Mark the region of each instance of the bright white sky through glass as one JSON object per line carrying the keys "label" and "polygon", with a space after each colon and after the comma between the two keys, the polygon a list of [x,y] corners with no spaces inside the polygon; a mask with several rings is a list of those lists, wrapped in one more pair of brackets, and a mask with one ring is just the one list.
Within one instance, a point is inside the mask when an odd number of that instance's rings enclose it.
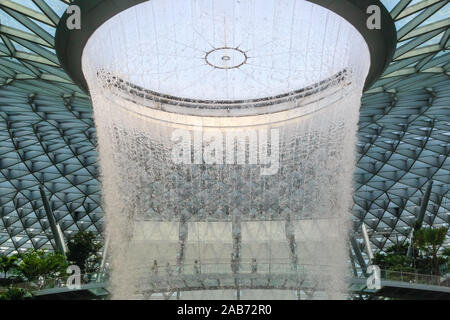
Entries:
{"label": "bright white sky through glass", "polygon": [[152,0],[126,10],[105,23],[90,39],[102,54],[97,57],[96,65],[118,75],[122,78],[147,89],[182,98],[209,100],[237,100],[262,98],[291,92],[326,79],[343,70],[351,68],[352,60],[361,58],[360,51],[368,48],[361,35],[351,24],[332,12],[304,0]]}

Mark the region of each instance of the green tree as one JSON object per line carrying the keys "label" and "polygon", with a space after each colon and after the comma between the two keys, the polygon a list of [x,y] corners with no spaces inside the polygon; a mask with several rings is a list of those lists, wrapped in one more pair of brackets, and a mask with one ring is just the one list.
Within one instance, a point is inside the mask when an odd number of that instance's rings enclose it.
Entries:
{"label": "green tree", "polygon": [[414,246],[419,249],[421,253],[429,257],[431,265],[431,270],[433,274],[438,275],[440,274],[439,267],[440,263],[443,259],[438,256],[438,253],[445,239],[447,232],[447,228],[442,227],[440,228],[425,228],[417,230],[414,233],[413,240],[414,238]]}
{"label": "green tree", "polygon": [[447,266],[448,271],[450,268],[450,247],[449,247],[442,249],[442,256],[445,260],[446,258]]}
{"label": "green tree", "polygon": [[17,268],[17,272],[28,280],[30,281],[37,280],[40,276],[47,277],[55,277],[65,273],[68,266],[65,256],[59,253],[53,252],[48,253],[43,250],[30,250],[19,255],[20,261]]}
{"label": "green tree", "polygon": [[10,287],[8,290],[1,294],[0,295],[0,300],[23,300],[29,293],[25,290],[20,288]]}
{"label": "green tree", "polygon": [[101,242],[93,232],[87,231],[79,231],[68,243],[68,251],[67,258],[69,262],[80,267],[82,273],[90,273],[95,271],[99,264],[101,260],[100,249],[104,246]]}
{"label": "green tree", "polygon": [[404,243],[401,243],[395,244],[391,246],[386,249],[386,253],[390,254],[405,255],[406,255],[408,250],[409,244],[408,242]]}
{"label": "green tree", "polygon": [[448,259],[450,259],[450,247],[446,247],[448,248],[444,248],[442,251],[442,256]]}
{"label": "green tree", "polygon": [[407,253],[409,244],[405,243],[403,244],[399,243],[391,246],[386,249],[384,253],[379,253],[375,254],[372,264],[377,265],[382,269],[385,269],[395,271],[413,271],[412,264],[413,261],[412,258],[407,257]]}
{"label": "green tree", "polygon": [[0,257],[0,269],[4,274],[4,278],[6,279],[9,272],[13,270],[17,267],[18,260],[18,256],[16,255],[9,256],[3,255],[1,256]]}

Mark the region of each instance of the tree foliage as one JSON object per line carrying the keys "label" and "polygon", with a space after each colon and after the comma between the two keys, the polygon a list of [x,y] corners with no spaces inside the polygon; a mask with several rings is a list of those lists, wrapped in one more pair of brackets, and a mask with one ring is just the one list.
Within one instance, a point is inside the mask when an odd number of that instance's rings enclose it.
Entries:
{"label": "tree foliage", "polygon": [[413,236],[414,242],[414,246],[418,249],[421,256],[426,257],[430,260],[432,273],[436,275],[440,274],[440,265],[443,261],[442,257],[438,257],[438,253],[445,239],[447,232],[447,228],[443,227],[439,228],[426,228],[420,229],[415,231]]}
{"label": "tree foliage", "polygon": [[1,256],[0,257],[0,269],[4,274],[4,278],[6,279],[9,272],[14,270],[17,266],[18,262],[18,255],[14,255],[10,256],[3,255]]}
{"label": "tree foliage", "polygon": [[414,269],[412,266],[413,258],[407,257],[407,253],[409,244],[405,243],[403,244],[396,244],[386,249],[386,253],[379,253],[375,254],[372,264],[377,265],[382,269],[386,269],[396,271],[413,271]]}
{"label": "tree foliage", "polygon": [[19,288],[14,287],[10,287],[9,289],[1,294],[0,295],[0,301],[3,300],[22,300],[29,294],[26,290]]}
{"label": "tree foliage", "polygon": [[59,253],[53,252],[49,253],[43,250],[30,250],[24,253],[20,254],[19,253],[20,261],[17,268],[17,272],[26,279],[30,281],[37,280],[41,276],[45,278],[52,277],[56,277],[65,274],[68,264],[65,256]]}
{"label": "tree foliage", "polygon": [[69,251],[67,255],[67,258],[69,262],[80,267],[82,273],[90,273],[95,271],[99,264],[101,260],[100,251],[103,245],[98,239],[96,235],[92,232],[86,231],[79,231],[68,243],[68,247]]}
{"label": "tree foliage", "polygon": [[450,247],[446,247],[448,248],[444,248],[442,251],[442,256],[448,258],[446,259],[450,259]]}
{"label": "tree foliage", "polygon": [[443,227],[439,228],[426,228],[415,231],[413,236],[414,240],[414,244],[418,249],[423,251],[427,254],[433,255],[437,255],[437,253],[442,245],[445,239],[447,232],[447,228]]}
{"label": "tree foliage", "polygon": [[449,263],[450,255],[450,248],[444,248],[440,255],[439,253],[447,233],[447,228],[425,228],[414,231],[413,238],[413,253],[412,257],[407,257],[409,243],[396,244],[386,249],[384,253],[379,253],[375,254],[372,264],[377,265],[381,268],[394,271],[415,272],[425,274],[433,274],[437,275],[441,273],[441,266]]}

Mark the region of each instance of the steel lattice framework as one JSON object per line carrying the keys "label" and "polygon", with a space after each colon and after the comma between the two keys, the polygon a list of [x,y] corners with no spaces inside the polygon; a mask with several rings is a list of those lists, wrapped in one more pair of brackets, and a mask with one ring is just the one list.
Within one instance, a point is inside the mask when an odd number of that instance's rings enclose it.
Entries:
{"label": "steel lattice framework", "polygon": [[[95,130],[89,98],[71,80],[60,66],[54,50],[54,35],[59,19],[71,1],[67,0],[0,0],[0,253],[9,253],[34,247],[53,249],[55,245],[38,187],[43,184],[57,220],[67,238],[79,230],[90,230],[101,234],[103,227]],[[379,251],[394,243],[405,241],[418,214],[426,188],[432,180],[433,185],[424,220],[424,226],[448,226],[450,222],[449,190],[450,186],[450,55],[450,0],[382,0],[397,24],[398,45],[394,60],[381,78],[364,96],[360,123],[357,170],[355,176],[354,231],[362,252],[366,250],[361,234],[362,221],[366,224],[374,250]]]}

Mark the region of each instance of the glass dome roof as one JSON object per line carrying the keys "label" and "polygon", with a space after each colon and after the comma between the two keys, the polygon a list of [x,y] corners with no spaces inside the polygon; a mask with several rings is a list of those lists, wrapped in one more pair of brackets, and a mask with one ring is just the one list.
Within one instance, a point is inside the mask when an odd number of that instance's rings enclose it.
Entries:
{"label": "glass dome roof", "polygon": [[[0,252],[9,253],[33,247],[53,249],[55,245],[46,216],[39,191],[39,185],[43,184],[57,220],[67,239],[79,230],[89,230],[102,234],[103,227],[96,145],[96,136],[90,100],[72,81],[61,67],[54,51],[54,33],[60,17],[71,2],[67,0],[4,0],[0,5]],[[366,224],[373,250],[379,251],[394,243],[405,241],[418,214],[423,196],[430,181],[433,185],[424,220],[424,226],[448,226],[450,221],[450,163],[449,159],[450,125],[450,52],[450,0],[383,0],[384,5],[389,9],[397,27],[398,45],[394,60],[379,80],[365,93],[361,111],[353,215],[355,237],[363,253],[365,248],[361,230],[362,221]],[[211,56],[210,62],[221,65],[224,61]],[[235,57],[233,52],[222,56]]]}

